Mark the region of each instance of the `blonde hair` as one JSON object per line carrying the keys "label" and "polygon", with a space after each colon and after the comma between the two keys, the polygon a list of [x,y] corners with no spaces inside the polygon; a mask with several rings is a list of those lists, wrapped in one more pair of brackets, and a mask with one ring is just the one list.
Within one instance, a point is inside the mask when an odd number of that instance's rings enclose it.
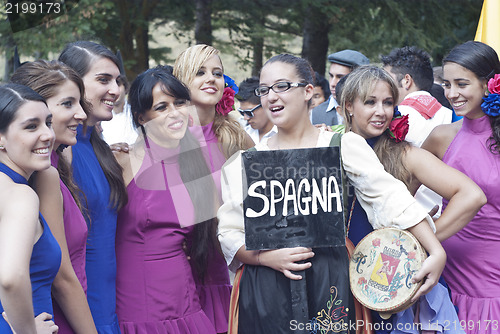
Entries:
{"label": "blonde hair", "polygon": [[[208,59],[215,55],[219,56],[219,51],[211,46],[203,44],[198,44],[187,49],[178,56],[173,67],[173,74],[187,86],[189,87],[199,70]],[[214,123],[213,121],[212,130],[215,134],[220,144],[225,157],[228,158],[237,151],[241,149],[245,149],[245,133],[238,121],[234,119],[229,115],[225,116],[215,112]]]}
{"label": "blonde hair", "polygon": [[[358,97],[362,102],[366,101],[378,82],[382,81],[388,84],[393,100],[398,102],[399,94],[397,86],[391,75],[383,69],[372,65],[360,66],[348,75],[341,90],[340,104],[346,121],[346,132],[350,130],[352,126],[352,117],[345,106],[353,104]],[[403,158],[411,144],[405,141],[397,143],[391,138],[387,131],[384,131],[380,138],[374,146],[374,151],[387,172],[403,182],[408,188],[412,180],[412,175],[408,170],[404,163]]]}

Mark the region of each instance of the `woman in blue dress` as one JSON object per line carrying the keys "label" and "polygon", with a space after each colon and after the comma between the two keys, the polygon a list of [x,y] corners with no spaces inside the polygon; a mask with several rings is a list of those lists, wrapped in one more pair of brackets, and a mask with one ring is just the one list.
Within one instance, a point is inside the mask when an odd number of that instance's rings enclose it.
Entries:
{"label": "woman in blue dress", "polygon": [[50,156],[55,137],[51,125],[52,117],[43,98],[28,87],[12,84],[0,86],[0,190],[0,264],[0,313],[4,313],[0,320],[0,333],[43,333],[56,333],[58,328],[51,319],[52,313],[51,285],[59,269],[61,261],[61,251],[47,224],[39,212],[38,196],[29,186],[27,181],[34,172],[46,169],[51,166]]}
{"label": "woman in blue dress", "polygon": [[63,152],[72,164],[74,179],[85,195],[84,202],[88,211],[87,222],[89,227],[86,258],[87,298],[98,333],[120,333],[116,312],[116,294],[115,290],[116,272],[115,239],[117,212],[127,201],[127,195],[122,176],[122,172],[110,149],[95,129],[97,122],[111,120],[113,107],[120,93],[117,81],[120,80],[119,62],[115,55],[104,46],[89,41],[79,41],[67,45],[60,55],[59,60],[71,67],[82,77],[85,88],[85,98],[91,105],[91,111],[88,116],[86,129],[80,124],[77,130],[77,144]]}

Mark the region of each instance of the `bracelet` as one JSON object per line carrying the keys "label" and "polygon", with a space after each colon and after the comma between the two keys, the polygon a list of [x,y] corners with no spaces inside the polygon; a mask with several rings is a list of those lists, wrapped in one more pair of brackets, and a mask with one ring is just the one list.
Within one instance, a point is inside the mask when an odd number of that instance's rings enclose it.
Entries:
{"label": "bracelet", "polygon": [[257,256],[258,264],[260,266],[261,266],[260,257],[261,251],[260,249]]}

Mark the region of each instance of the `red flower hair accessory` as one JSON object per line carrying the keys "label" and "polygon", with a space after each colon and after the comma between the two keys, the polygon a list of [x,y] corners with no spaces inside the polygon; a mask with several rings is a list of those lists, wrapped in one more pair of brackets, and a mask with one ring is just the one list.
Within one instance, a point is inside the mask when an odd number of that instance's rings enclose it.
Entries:
{"label": "red flower hair accessory", "polygon": [[238,93],[238,88],[234,81],[228,76],[224,75],[225,82],[225,86],[221,100],[216,104],[216,112],[224,116],[228,115],[234,108],[234,98],[236,93]]}
{"label": "red flower hair accessory", "polygon": [[225,87],[224,90],[223,95],[220,101],[217,103],[216,108],[216,112],[220,114],[225,116],[229,114],[233,109],[234,103],[234,98],[235,94],[234,90],[229,87]]}
{"label": "red flower hair accessory", "polygon": [[408,115],[402,116],[398,110],[396,106],[395,108],[394,115],[392,120],[387,130],[391,138],[393,138],[396,142],[400,142],[405,140],[407,134],[409,129]]}

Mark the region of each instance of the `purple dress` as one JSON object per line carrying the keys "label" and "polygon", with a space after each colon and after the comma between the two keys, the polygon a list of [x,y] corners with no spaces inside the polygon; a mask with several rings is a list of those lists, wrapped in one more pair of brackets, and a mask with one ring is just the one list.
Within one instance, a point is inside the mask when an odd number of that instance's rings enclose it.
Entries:
{"label": "purple dress", "polygon": [[[182,333],[205,334],[215,333],[214,327],[201,308],[191,268],[183,247],[183,242],[192,232],[194,226],[181,227],[179,221],[194,222],[194,209],[187,190],[181,181],[177,157],[179,151],[163,149],[161,161],[154,161],[147,152],[141,167],[127,188],[129,199],[128,204],[119,211],[116,240],[117,270],[117,311],[120,327],[123,334],[133,333],[178,334]],[[184,204],[181,212],[175,202],[180,199]]]}
{"label": "purple dress", "polygon": [[[217,333],[224,333],[228,331],[229,309],[231,291],[232,287],[230,281],[228,268],[223,256],[218,250],[213,252],[214,256],[209,259],[207,272],[203,284],[196,276],[195,278],[201,305],[203,309],[214,325]],[[218,200],[221,204],[221,181],[220,183],[222,165],[227,161],[219,146],[218,140],[212,129],[212,123],[200,127],[194,126],[189,129],[198,140],[208,166],[211,171],[219,196]]]}
{"label": "purple dress", "polygon": [[[459,319],[466,325],[466,332],[471,334],[498,333],[500,329],[500,263],[498,259],[500,244],[500,154],[493,154],[488,148],[488,140],[492,133],[489,117],[485,116],[479,119],[471,120],[464,117],[462,127],[448,148],[443,158],[444,162],[464,173],[480,186],[487,198],[487,202],[476,215],[469,224],[456,234],[442,243],[447,255],[447,263],[443,273],[452,293],[452,300],[458,308]],[[443,200],[444,206],[449,202]]]}
{"label": "purple dress", "polygon": [[[85,293],[87,290],[87,281],[85,269],[86,251],[86,243],[88,231],[86,222],[81,212],[69,190],[64,183],[60,179],[60,186],[63,199],[63,203],[64,215],[63,215],[65,234],[70,260],[76,275]],[[55,300],[53,300],[54,316],[54,321],[59,327],[59,334],[70,334],[75,333],[66,319],[62,311]],[[57,168],[59,157],[54,150],[51,156],[51,165]]]}

